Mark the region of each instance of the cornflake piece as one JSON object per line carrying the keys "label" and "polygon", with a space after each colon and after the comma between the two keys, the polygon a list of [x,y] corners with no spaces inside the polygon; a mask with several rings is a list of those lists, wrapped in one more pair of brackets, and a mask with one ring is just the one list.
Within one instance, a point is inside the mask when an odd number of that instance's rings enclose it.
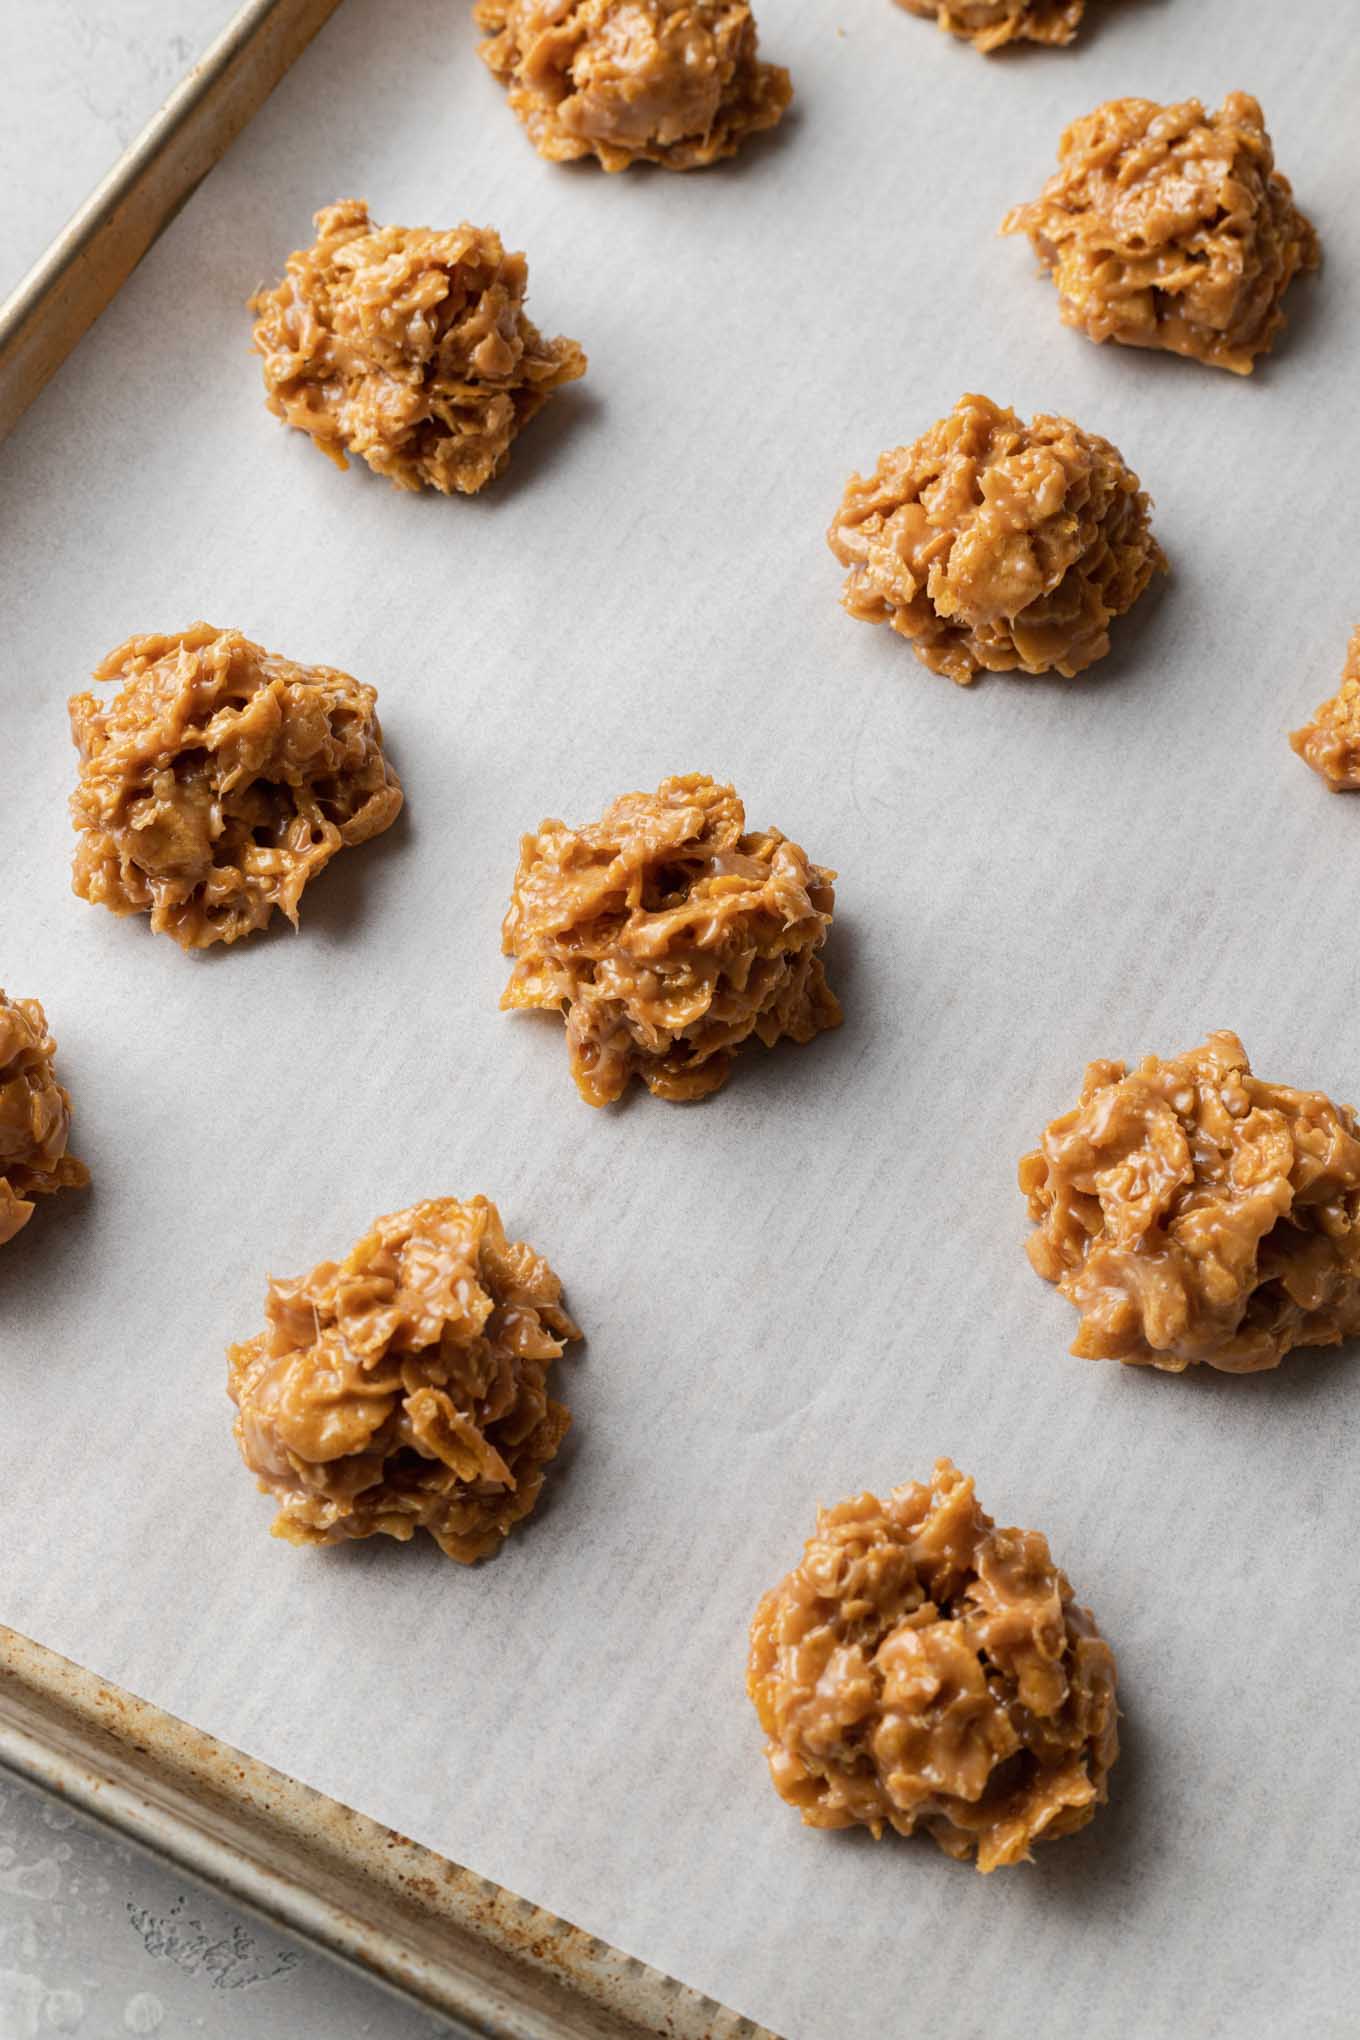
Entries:
{"label": "cornflake piece", "polygon": [[897,4],[918,16],[936,19],[940,27],[986,54],[1016,40],[1058,45],[1071,44],[1084,16],[1086,0],[897,0]]}
{"label": "cornflake piece", "polygon": [[234,1430],[245,1464],[280,1505],[272,1533],[295,1544],[332,1544],[382,1533],[403,1541],[424,1528],[449,1557],[468,1564],[497,1550],[510,1529],[531,1512],[569,1424],[569,1412],[545,1393],[549,1366],[580,1332],[561,1302],[561,1283],[544,1260],[523,1242],[508,1243],[496,1206],[480,1195],[466,1202],[445,1196],[378,1219],[342,1263],[323,1262],[304,1277],[268,1282],[265,1333],[228,1349],[228,1393],[239,1408]]}
{"label": "cornflake piece", "polygon": [[1324,779],[1331,790],[1360,790],[1360,627],[1352,634],[1338,692],[1320,705],[1310,722],[1291,734],[1290,743],[1295,752]]}
{"label": "cornflake piece", "polygon": [[152,930],[169,934],[187,950],[232,942],[266,924],[277,906],[297,926],[300,894],[340,847],[359,844],[387,829],[403,805],[401,787],[383,752],[374,689],[333,668],[300,666],[249,641],[241,632],[198,623],[180,634],[135,636],[106,656],[93,678],[124,683],[107,705],[90,692],[71,697],[68,710],[82,768],[70,808],[79,839],[72,872],[75,893],[120,915],[150,911]]}
{"label": "cornflake piece", "polygon": [[506,253],[496,232],[464,224],[450,231],[375,226],[362,200],[345,200],[315,215],[316,244],[289,256],[283,281],[251,298],[254,349],[263,356],[268,409],[307,435],[343,470],[351,452],[402,489],[474,494],[506,468],[512,440],[556,389],[586,374],[586,356],[574,339],[545,339],[523,312],[528,267],[523,253]]}
{"label": "cornflake piece", "polygon": [[509,89],[509,103],[541,156],[560,163],[592,155],[611,173],[643,159],[675,171],[703,167],[735,153],[750,134],[776,125],[793,96],[788,71],[757,59],[757,27],[746,0],[479,0],[474,17],[489,39],[479,48],[483,61]]}
{"label": "cornflake piece", "polygon": [[501,1003],[502,1009],[539,1008],[564,1012],[573,1077],[584,1099],[596,1106],[616,1100],[636,1075],[654,1095],[673,1100],[702,1098],[727,1082],[735,1050],[754,1036],[770,1047],[786,1036],[802,1044],[841,1021],[840,1007],[827,985],[820,953],[834,912],[834,872],[816,865],[777,829],[745,833],[745,809],[733,790],[702,774],[665,779],[655,794],[629,793],[616,800],[599,823],[575,829],[552,819],[521,839],[519,867],[503,929],[503,950],[517,959]]}
{"label": "cornflake piece", "polygon": [[1059,1287],[1082,1315],[1073,1354],[1178,1372],[1197,1362],[1235,1373],[1273,1368],[1293,1347],[1330,1345],[1360,1333],[1360,1133],[1353,1110],[1314,1093],[1255,1079],[1237,1035],[1220,1030],[1198,1048],[1166,1062],[1150,1056],[1131,1073],[1121,1061],[1096,1061],[1087,1068],[1079,1105],[1049,1124],[1039,1148],[1021,1158],[1018,1177],[1038,1229],[1026,1244],[1035,1271]]}
{"label": "cornflake piece", "polygon": [[56,1043],[48,1032],[43,1008],[36,999],[10,999],[0,988],[0,1246],[13,1239],[32,1217],[34,1196],[87,1185],[90,1177],[86,1166],[67,1151],[70,1120],[70,1097],[53,1072]]}
{"label": "cornflake piece", "polygon": [[1166,107],[1138,97],[1111,101],[1067,127],[1059,148],[1059,168],[1037,200],[1008,212],[1000,231],[1027,234],[1042,264],[1055,278],[1062,322],[1086,331],[1094,341],[1164,349],[1245,376],[1285,322],[1281,302],[1295,274],[1317,268],[1321,253],[1315,230],[1293,203],[1289,181],[1275,171],[1272,145],[1257,100],[1235,92],[1212,114],[1194,99]]}
{"label": "cornflake piece", "polygon": [[1039,415],[1028,425],[984,396],[966,395],[914,444],[883,453],[871,477],[852,476],[827,537],[834,555],[850,570],[840,599],[850,616],[890,626],[910,641],[921,663],[962,685],[982,670],[1077,675],[1109,650],[1108,622],[1128,610],[1166,560],[1149,527],[1149,500],[1115,446],[1064,418]]}
{"label": "cornflake piece", "polygon": [[1058,1838],[1085,1826],[1107,1798],[1107,1776],[1118,1754],[1114,1659],[1088,1610],[1078,1606],[1041,1533],[996,1528],[975,1502],[972,1480],[941,1459],[930,1484],[897,1487],[883,1502],[868,1492],[821,1512],[800,1564],[761,1600],[752,1625],[747,1687],[768,1740],[766,1753],[775,1788],[814,1827],[924,1830],[952,1858],[973,1856],[982,1873],[1029,1858],[1031,1842]]}

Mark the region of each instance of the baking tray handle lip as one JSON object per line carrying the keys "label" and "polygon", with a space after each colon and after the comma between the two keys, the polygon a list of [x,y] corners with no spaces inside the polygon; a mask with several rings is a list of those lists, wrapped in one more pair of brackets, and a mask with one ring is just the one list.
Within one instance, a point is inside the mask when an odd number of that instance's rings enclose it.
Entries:
{"label": "baking tray handle lip", "polygon": [[0,304],[0,347],[59,284],[115,215],[131,184],[147,172],[225,75],[290,0],[246,0],[206,52],[169,95],[132,144],[111,167],[45,251]]}
{"label": "baking tray handle lip", "polygon": [[0,440],[7,435],[82,338],[91,329],[172,218],[230,146],[304,48],[335,11],[340,0],[248,0],[42,256],[0,306]]}

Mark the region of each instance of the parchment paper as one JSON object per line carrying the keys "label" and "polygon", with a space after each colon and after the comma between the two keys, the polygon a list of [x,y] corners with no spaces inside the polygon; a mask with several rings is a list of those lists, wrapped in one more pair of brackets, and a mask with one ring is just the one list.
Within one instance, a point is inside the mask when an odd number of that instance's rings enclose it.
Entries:
{"label": "parchment paper", "polygon": [[[987,62],[881,0],[763,0],[764,46],[795,70],[797,114],[730,168],[684,179],[540,163],[477,59],[465,8],[426,0],[349,0],[3,450],[5,715],[0,730],[0,983],[46,1001],[94,1190],[54,1201],[0,1258],[0,1618],[799,2039],[1355,2032],[1355,1357],[1302,1354],[1260,1379],[1156,1377],[1070,1359],[1072,1311],[1029,1271],[1013,1165],[1095,1056],[1175,1052],[1230,1024],[1266,1076],[1360,1095],[1354,928],[1360,801],[1329,797],[1284,739],[1334,684],[1360,600],[1355,538],[1359,45],[1329,1],[1138,0],[1097,10],[1078,48]],[[761,1590],[795,1560],[819,1500],[924,1475],[943,1451],[971,1470],[998,1520],[1041,1527],[1118,1650],[1126,1723],[1112,1806],[1084,1834],[986,1882],[921,1845],[812,1833],[772,1794],[742,1683],[748,1618]],[[231,1441],[222,1347],[260,1325],[264,1279],[344,1250],[374,1215],[430,1194],[483,1190],[561,1272],[590,1342],[560,1370],[577,1426],[544,1508],[492,1564],[465,1573],[419,1545],[302,1554],[279,1543]],[[499,1014],[498,932],[521,828],[702,767],[842,874],[830,966],[847,1024],[809,1048],[754,1055],[716,1100],[592,1113],[573,1093],[557,1024]],[[409,818],[307,893],[302,927],[199,960],[70,896],[66,698],[112,643],[202,615],[376,682]],[[899,640],[846,619],[823,533],[848,472],[924,428],[966,388],[1071,416],[1116,440],[1152,492],[1175,577],[1117,629],[1115,652],[1084,682],[986,679],[967,692],[925,672]],[[264,413],[241,299],[307,237],[312,208],[356,192],[386,221],[489,221],[530,254],[533,316],[585,342],[591,375],[530,427],[507,478],[476,501],[404,498],[361,470],[342,476]],[[1091,344],[1059,327],[1053,291],[995,224],[1048,173],[1064,121],[1117,92],[1217,99],[1242,85],[1263,97],[1281,161],[1325,237],[1327,269],[1292,294],[1289,338],[1253,381]]]}

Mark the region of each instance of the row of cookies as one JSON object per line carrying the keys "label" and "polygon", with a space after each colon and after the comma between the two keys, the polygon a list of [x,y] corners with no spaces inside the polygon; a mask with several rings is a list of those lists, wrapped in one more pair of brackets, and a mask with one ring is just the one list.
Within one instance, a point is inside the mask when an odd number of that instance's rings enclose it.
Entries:
{"label": "row of cookies", "polygon": [[[189,951],[237,941],[282,912],[297,926],[302,891],[338,852],[387,830],[403,806],[402,787],[384,749],[375,688],[334,667],[300,665],[232,631],[200,623],[181,633],[139,636],[112,650],[93,676],[118,688],[108,701],[89,690],[72,697],[68,713],[81,764],[71,807],[78,838],[71,882],[78,895],[122,915],[141,915]],[[832,536],[851,569],[843,599],[854,614],[892,622],[930,666],[965,682],[978,670],[1024,659],[1031,670],[1077,671],[1108,646],[1108,624],[1164,562],[1148,525],[1146,499],[1113,448],[1057,418],[1029,427],[980,398],[967,398],[916,446],[885,456],[875,477],[853,479]],[[822,933],[830,918],[831,878],[775,831],[748,839],[739,807],[681,778],[662,789],[663,820],[628,795],[597,826],[589,859],[569,865],[585,837],[553,822],[525,841],[506,936],[510,953],[533,952],[573,887],[578,904],[598,881],[603,844],[619,870],[645,864],[655,842],[672,845],[678,884],[692,876],[685,861],[758,840],[761,852],[726,874],[733,897],[758,880],[770,889],[770,940],[798,946],[790,931]],[[1360,633],[1356,634],[1340,689],[1290,741],[1332,786],[1360,783]],[[1064,546],[1075,555],[1056,583],[1008,619],[996,591],[1026,581],[1034,560],[1010,542],[1031,510],[1050,565]],[[981,477],[980,502],[963,513],[947,550],[937,543],[948,506]],[[532,973],[520,967],[512,1003],[549,1003],[563,988],[548,974],[531,1000]],[[581,1002],[581,972],[564,996]],[[595,1084],[598,1103],[622,1087]],[[821,1007],[820,979],[807,998]]]}
{"label": "row of cookies", "polygon": [[[575,339],[546,339],[526,315],[527,259],[505,249],[493,230],[464,224],[446,231],[374,224],[363,201],[349,198],[317,213],[314,244],[289,256],[283,279],[250,299],[269,408],[344,468],[351,454],[402,488],[475,494],[507,466],[512,440],[554,392],[585,374],[587,357]],[[1057,284],[1061,317],[1096,340],[1164,350],[1247,375],[1284,325],[1283,300],[1294,277],[1320,261],[1317,237],[1277,169],[1260,106],[1236,92],[1213,114],[1193,99],[1166,108],[1141,98],[1112,101],[1072,125],[1063,136],[1059,169],[1037,200],[1008,213],[1003,232],[1025,232]]]}
{"label": "row of cookies", "polygon": [[[759,58],[757,25],[747,0],[607,0],[475,0],[474,19],[484,34],[481,59],[507,90],[508,103],[541,156],[558,164],[592,158],[608,173],[646,162],[674,172],[705,168],[734,154],[750,136],[777,125],[793,98],[789,71]],[[1084,16],[1085,0],[897,0],[900,5],[986,53],[1020,41],[1054,44],[1071,43]]]}
{"label": "row of cookies", "polygon": [[[1037,1533],[995,1529],[954,1467],[942,1461],[929,1485],[854,1497],[821,1513],[802,1560],[762,1601],[753,1622],[748,1676],[776,1789],[814,1826],[928,1831],[944,1850],[988,1870],[1025,1859],[1034,1840],[1075,1832],[1104,1800],[1117,1747],[1114,1657]],[[277,1506],[274,1534],[306,1546],[426,1531],[448,1555],[466,1564],[490,1554],[533,1509],[571,1418],[549,1391],[550,1368],[579,1333],[552,1268],[524,1241],[509,1242],[493,1204],[442,1197],[383,1217],[342,1259],[267,1285],[265,1331],[229,1348],[229,1383],[242,1459]],[[1174,1370],[1199,1362],[1238,1372],[1274,1365],[1291,1346],[1329,1344],[1360,1331],[1360,1126],[1323,1096],[1257,1080],[1231,1034],[1167,1062],[1092,1065],[1077,1107],[1056,1119],[1019,1168],[1032,1219],[1031,1260],[1083,1313],[1075,1352]],[[28,1028],[27,1086],[63,1139],[68,1115],[37,1009],[0,1003],[5,1060]],[[657,920],[674,936],[671,900],[636,907],[618,937],[624,955]],[[0,1084],[0,1129],[14,1125],[9,1084]]]}

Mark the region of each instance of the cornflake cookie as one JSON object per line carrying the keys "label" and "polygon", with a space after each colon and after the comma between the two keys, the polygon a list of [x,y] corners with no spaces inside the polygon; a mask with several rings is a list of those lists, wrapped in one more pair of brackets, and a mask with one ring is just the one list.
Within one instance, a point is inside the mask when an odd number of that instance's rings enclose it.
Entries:
{"label": "cornflake cookie", "polygon": [[1289,181],[1274,170],[1273,149],[1256,99],[1234,92],[1214,114],[1193,99],[1167,107],[1137,97],[1110,101],[1068,127],[1059,146],[1059,168],[1037,200],[1008,212],[1000,231],[1026,234],[1057,286],[1061,319],[1096,340],[1163,349],[1245,376],[1285,323],[1282,301],[1295,274],[1317,268],[1321,253],[1315,230],[1293,203]]}
{"label": "cornflake cookie", "polygon": [[1291,734],[1290,743],[1295,752],[1324,779],[1331,790],[1354,790],[1360,788],[1360,628],[1352,634],[1338,692],[1320,705],[1310,722]]}
{"label": "cornflake cookie", "polygon": [[867,1492],[821,1512],[800,1564],[761,1600],[752,1625],[747,1687],[768,1740],[766,1753],[776,1790],[814,1827],[925,1830],[950,1857],[975,1859],[981,1872],[1029,1859],[1032,1842],[1055,1839],[1085,1826],[1107,1797],[1107,1777],[1118,1753],[1114,1657],[1037,1532],[996,1528],[976,1503],[972,1481],[941,1459],[929,1485],[902,1485],[882,1501]]}
{"label": "cornflake cookie", "polygon": [[378,1219],[341,1264],[323,1262],[303,1277],[268,1282],[265,1333],[228,1349],[228,1392],[238,1409],[234,1433],[247,1466],[280,1507],[272,1533],[295,1544],[330,1544],[382,1534],[404,1541],[425,1529],[448,1556],[466,1564],[495,1552],[511,1529],[531,1512],[570,1422],[569,1411],[546,1394],[547,1371],[579,1329],[561,1304],[561,1283],[544,1260],[523,1242],[508,1242],[496,1206],[480,1196],[466,1202],[445,1196]]}
{"label": "cornflake cookie", "polygon": [[757,58],[757,28],[746,0],[479,0],[474,17],[489,39],[479,49],[484,62],[509,89],[509,103],[541,156],[561,163],[593,155],[609,173],[645,160],[676,171],[703,167],[735,153],[750,134],[776,125],[793,96],[789,73]]}
{"label": "cornflake cookie", "polygon": [[746,832],[744,807],[733,789],[701,774],[666,779],[653,795],[632,792],[617,799],[598,823],[574,829],[552,819],[521,839],[519,867],[503,929],[503,951],[517,959],[500,1007],[560,1010],[565,1020],[572,1073],[582,1097],[595,1106],[617,1100],[636,1076],[657,1096],[677,1101],[702,1098],[726,1083],[737,1048],[754,1037],[769,1047],[785,1037],[803,1043],[841,1021],[840,1007],[827,986],[820,952],[834,914],[834,872],[818,866],[778,830]]}
{"label": "cornflake cookie", "polygon": [[1086,0],[896,0],[905,10],[926,18],[934,18],[942,29],[988,53],[1016,40],[1062,45],[1073,42],[1084,15]]}
{"label": "cornflake cookie", "polygon": [[304,433],[343,470],[351,453],[402,489],[474,494],[507,467],[511,442],[554,390],[585,375],[587,357],[574,339],[545,339],[523,312],[528,267],[523,253],[506,253],[496,232],[464,224],[450,231],[376,226],[360,200],[345,200],[315,215],[316,243],[289,256],[283,281],[251,298],[254,349],[262,356],[268,409]]}
{"label": "cornflake cookie", "polygon": [[1018,1178],[1037,1228],[1026,1246],[1035,1271],[1058,1286],[1081,1314],[1073,1354],[1178,1372],[1197,1362],[1235,1373],[1273,1368],[1295,1346],[1328,1346],[1360,1333],[1360,1133],[1353,1110],[1321,1095],[1256,1079],[1237,1035],[1220,1030],[1198,1048],[1166,1062],[1150,1056],[1131,1072],[1122,1061],[1096,1061],[1087,1068],[1079,1105],[1048,1125],[1039,1148],[1021,1158]]}
{"label": "cornflake cookie", "polygon": [[88,1168],[67,1151],[71,1113],[69,1092],[56,1080],[54,1066],[56,1044],[49,1033],[42,1005],[35,999],[10,999],[0,988],[0,1246],[14,1238],[32,1218],[35,1196],[88,1185]]}
{"label": "cornflake cookie", "polygon": [[266,924],[277,906],[297,926],[300,894],[340,848],[364,842],[389,827],[402,806],[402,788],[384,756],[374,689],[333,668],[302,666],[265,650],[238,632],[199,623],[181,634],[136,636],[112,651],[95,671],[95,680],[121,682],[120,692],[107,704],[88,692],[71,697],[68,712],[82,767],[70,808],[79,839],[72,872],[75,893],[120,915],[149,912],[153,931],[169,933],[186,950],[233,942]]}
{"label": "cornflake cookie", "polygon": [[951,412],[911,445],[884,452],[871,476],[853,475],[827,537],[834,555],[850,570],[840,598],[849,615],[872,623],[886,622],[909,641],[923,665],[966,685],[982,670],[1077,675],[1109,651],[1109,622],[1129,609],[1166,560],[1150,529],[1148,497],[1114,445],[1060,417],[1039,415],[1028,425],[984,396],[964,395]]}

